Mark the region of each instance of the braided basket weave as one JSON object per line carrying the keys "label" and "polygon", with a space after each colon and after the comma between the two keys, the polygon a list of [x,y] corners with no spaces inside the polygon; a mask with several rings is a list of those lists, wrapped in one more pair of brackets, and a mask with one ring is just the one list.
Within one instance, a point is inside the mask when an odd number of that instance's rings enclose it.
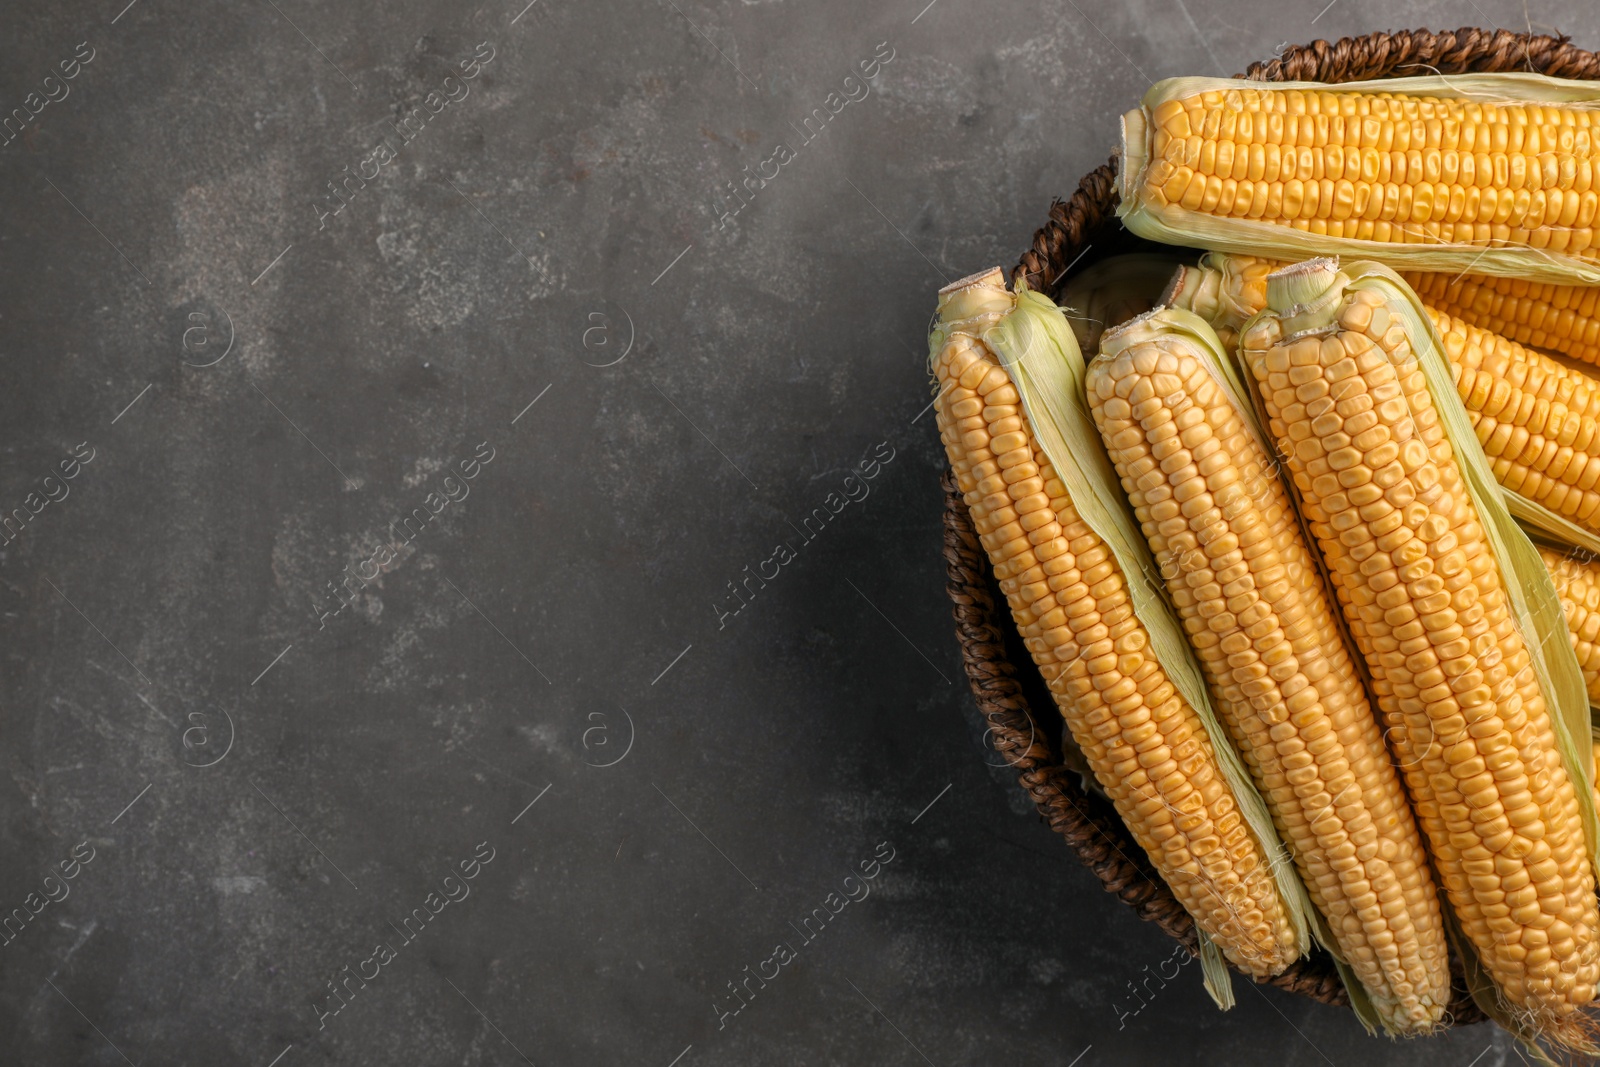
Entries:
{"label": "braided basket weave", "polygon": [[[943,478],[946,575],[967,677],[996,749],[1020,775],[1020,783],[1047,822],[1112,893],[1194,953],[1197,949],[1195,926],[1104,798],[1085,791],[1054,740],[1062,729],[1058,711],[1013,624],[950,471]],[[1243,77],[1259,81],[1300,80],[1342,82],[1433,73],[1530,71],[1573,79],[1600,79],[1600,55],[1571,46],[1567,38],[1467,28],[1449,32],[1399,31],[1291,47],[1274,60],[1253,64]],[[1071,271],[1144,244],[1122,228],[1116,217],[1115,158],[1086,176],[1067,202],[1057,201],[1012,275],[1054,299]],[[1296,963],[1269,983],[1331,1005],[1349,1003],[1330,958],[1319,952]],[[1449,1020],[1456,1026],[1485,1020],[1468,996],[1456,961]]]}

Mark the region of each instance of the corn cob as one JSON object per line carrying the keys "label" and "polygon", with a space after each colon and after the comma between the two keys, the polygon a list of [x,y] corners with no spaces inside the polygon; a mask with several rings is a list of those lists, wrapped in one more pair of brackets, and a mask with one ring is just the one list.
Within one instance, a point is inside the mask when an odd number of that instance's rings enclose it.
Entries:
{"label": "corn cob", "polygon": [[1088,397],[1095,419],[1215,696],[1215,706],[1265,798],[1281,836],[1289,843],[1314,904],[1327,917],[1335,943],[1362,983],[1385,1027],[1395,1033],[1424,1033],[1438,1024],[1449,998],[1448,948],[1428,864],[1407,800],[1289,501],[1264,448],[1184,332],[1195,316],[1160,310],[1107,336],[1088,370]]}
{"label": "corn cob", "polygon": [[[1463,405],[1500,485],[1595,534],[1600,531],[1600,379],[1429,306],[1426,311],[1440,336]],[[1222,331],[1235,331],[1265,304],[1265,276],[1278,264],[1256,257],[1209,254],[1196,266],[1183,268],[1170,284],[1164,299],[1173,306],[1190,308]]]}
{"label": "corn cob", "polygon": [[1127,827],[1190,915],[1230,961],[1257,978],[1279,973],[1298,955],[1295,933],[1258,841],[1252,837],[1218,767],[1215,752],[1194,709],[1179,694],[1150,650],[1147,631],[1133,609],[1123,576],[1108,547],[1086,524],[1036,439],[1022,408],[1018,391],[980,336],[1012,306],[998,270],[960,281],[940,292],[941,343],[937,335],[931,362],[937,384],[936,417],[951,465],[1019,631],[1088,763]]}
{"label": "corn cob", "polygon": [[1558,552],[1540,545],[1539,553],[1549,570],[1561,601],[1573,648],[1582,670],[1587,691],[1592,703],[1600,705],[1600,563],[1585,554]]}
{"label": "corn cob", "polygon": [[1595,239],[1600,201],[1600,132],[1592,106],[1600,94],[1590,85],[1523,73],[1398,79],[1330,86],[1311,83],[1255,84],[1204,78],[1180,78],[1158,83],[1123,121],[1119,215],[1135,234],[1169,243],[1296,259],[1309,255],[1368,255],[1403,269],[1515,275],[1555,282],[1600,282],[1600,247]]}
{"label": "corn cob", "polygon": [[1413,272],[1402,275],[1428,306],[1525,345],[1556,352],[1583,363],[1600,364],[1600,287],[1541,283],[1515,278],[1499,278],[1475,275],[1455,278],[1447,274]]}
{"label": "corn cob", "polygon": [[1321,259],[1276,272],[1268,283],[1269,309],[1241,337],[1241,355],[1259,388],[1273,438],[1287,458],[1305,515],[1331,572],[1351,632],[1373,676],[1373,688],[1444,887],[1464,932],[1508,1005],[1543,1031],[1578,1047],[1586,1043],[1573,1010],[1593,999],[1600,974],[1600,920],[1577,790],[1565,769],[1533,654],[1514,621],[1506,587],[1401,318],[1375,288],[1354,288],[1331,261]]}

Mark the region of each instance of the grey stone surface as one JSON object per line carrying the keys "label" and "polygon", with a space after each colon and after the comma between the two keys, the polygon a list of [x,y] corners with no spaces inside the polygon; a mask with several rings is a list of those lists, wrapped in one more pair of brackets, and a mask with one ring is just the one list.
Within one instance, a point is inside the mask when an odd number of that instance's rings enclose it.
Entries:
{"label": "grey stone surface", "polygon": [[[1231,73],[1283,43],[1398,26],[1555,25],[1600,45],[1600,20],[1581,3],[1140,0],[1132,4],[675,0],[453,4],[114,3],[7,6],[0,108],[66,89],[1,155],[2,508],[18,508],[79,445],[92,457],[0,554],[1,909],[18,908],[62,862],[77,876],[0,951],[0,1062],[43,1065],[584,1064],[1502,1064],[1514,1053],[1484,1026],[1404,1044],[1366,1038],[1348,1013],[1238,983],[1239,1007],[1219,1015],[1191,969],[1160,987],[1173,945],[1107,897],[1028,808],[984,740],[959,670],[939,556],[940,467],[921,352],[933,291],[944,279],[1016,259],[1051,202],[1108,154],[1119,113],[1159,76]],[[721,228],[714,193],[782,144],[793,153],[752,203]],[[871,489],[808,541],[793,529],[878,448]],[[797,129],[880,45],[893,56],[809,144]],[[795,927],[864,861],[894,857],[811,941]],[[796,555],[737,615],[727,587],[783,541]],[[476,872],[409,941],[396,927],[478,851]],[[405,546],[339,613],[328,587],[390,542]],[[796,956],[736,1015],[729,989],[782,943]],[[456,95],[405,135],[390,127],[435,91]],[[377,969],[336,1014],[328,983]],[[373,168],[334,215],[327,183]],[[409,542],[394,525],[420,506],[427,521]],[[446,82],[485,43],[474,79]]]}

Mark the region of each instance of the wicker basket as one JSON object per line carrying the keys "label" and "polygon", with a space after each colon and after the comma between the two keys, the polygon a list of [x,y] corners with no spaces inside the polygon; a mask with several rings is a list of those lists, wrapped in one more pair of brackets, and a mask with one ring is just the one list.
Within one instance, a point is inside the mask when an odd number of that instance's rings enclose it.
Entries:
{"label": "wicker basket", "polygon": [[[1113,894],[1195,953],[1197,945],[1194,925],[1104,798],[1084,791],[1077,774],[1065,765],[1058,737],[1061,719],[1005,608],[963,502],[948,471],[945,475],[945,554],[948,582],[966,674],[997,751],[1020,773],[1020,783],[1047,822]],[[1340,82],[1431,73],[1498,72],[1523,70],[1576,79],[1600,79],[1600,55],[1573,47],[1566,38],[1466,28],[1451,32],[1399,31],[1292,47],[1272,61],[1253,64],[1243,77],[1260,81],[1306,80]],[[1048,222],[1039,229],[1012,275],[1054,298],[1070,272],[1145,244],[1123,229],[1116,218],[1115,160],[1086,175],[1068,201],[1053,203]],[[1349,1003],[1330,958],[1319,952],[1297,963],[1269,983],[1329,1004]],[[1449,1019],[1455,1026],[1485,1020],[1467,994],[1457,966]]]}

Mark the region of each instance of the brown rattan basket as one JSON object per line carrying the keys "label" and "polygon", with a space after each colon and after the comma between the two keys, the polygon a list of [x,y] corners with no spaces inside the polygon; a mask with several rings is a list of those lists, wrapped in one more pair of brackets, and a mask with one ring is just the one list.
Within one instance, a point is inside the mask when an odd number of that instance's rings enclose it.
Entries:
{"label": "brown rattan basket", "polygon": [[[1195,953],[1197,945],[1194,925],[1120,821],[1108,801],[1083,789],[1077,774],[1063,763],[1059,715],[1005,608],[964,503],[948,470],[945,475],[945,554],[948,582],[966,674],[997,751],[1020,773],[1020,783],[1047,822],[1111,892]],[[1571,46],[1567,38],[1467,28],[1451,31],[1397,31],[1291,47],[1271,61],[1254,63],[1242,77],[1260,81],[1302,80],[1340,82],[1431,73],[1530,71],[1574,79],[1600,79],[1600,55]],[[1108,255],[1129,251],[1144,243],[1122,228],[1116,217],[1115,159],[1086,175],[1068,201],[1057,201],[1013,273],[1013,280],[1025,277],[1030,288],[1056,298],[1069,275]],[[1269,983],[1329,1004],[1349,1003],[1330,958],[1318,953],[1299,962]],[[1468,997],[1458,968],[1449,1019],[1455,1026],[1484,1020],[1484,1015]]]}

